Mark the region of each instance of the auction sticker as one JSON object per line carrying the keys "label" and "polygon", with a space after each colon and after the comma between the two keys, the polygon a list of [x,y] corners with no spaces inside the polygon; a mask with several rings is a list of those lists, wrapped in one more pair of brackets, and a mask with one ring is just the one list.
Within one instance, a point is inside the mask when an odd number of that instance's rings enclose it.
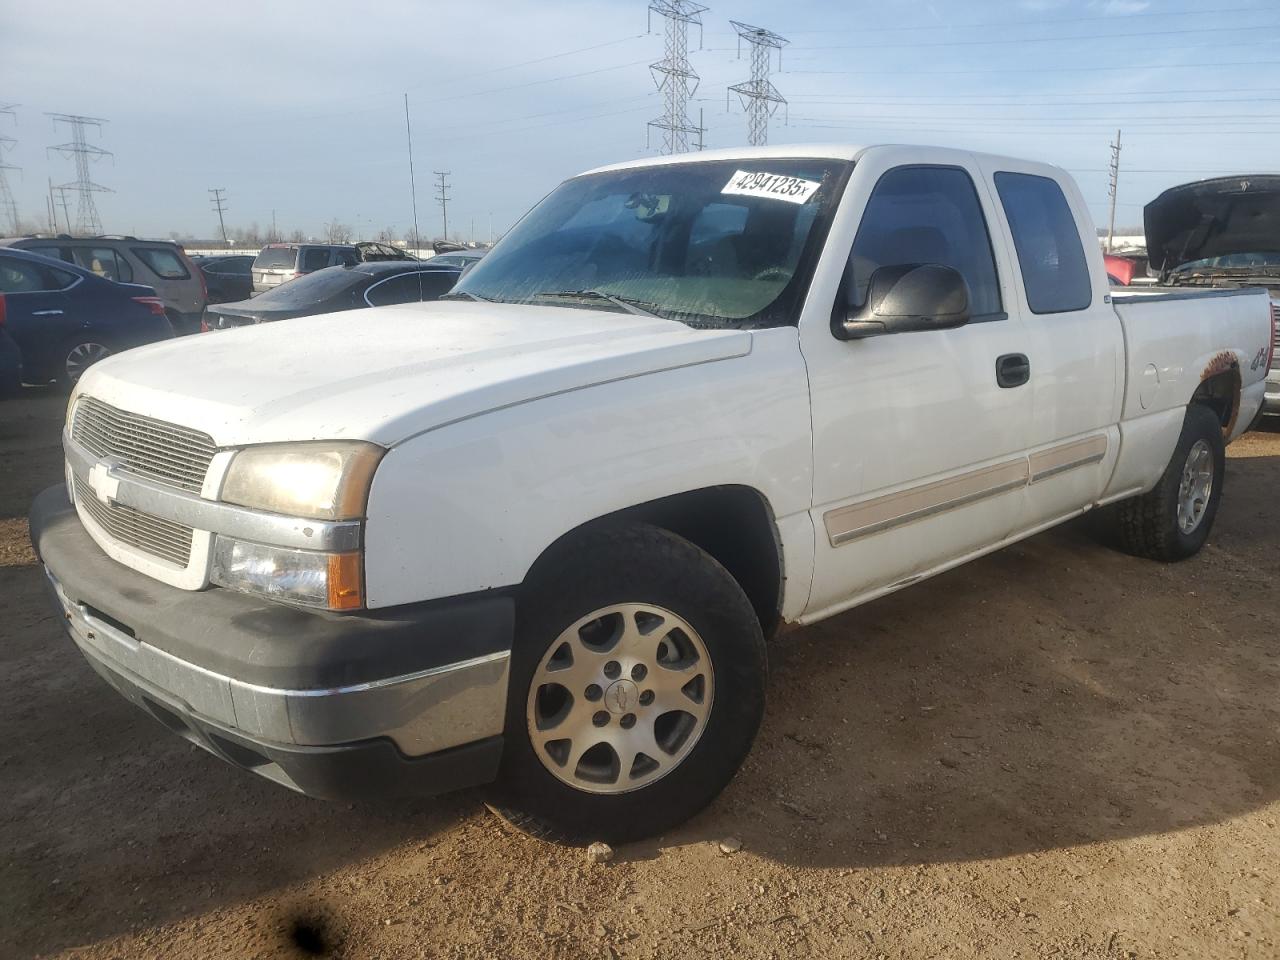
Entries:
{"label": "auction sticker", "polygon": [[725,194],[767,197],[797,204],[804,204],[820,186],[820,182],[795,177],[764,172],[750,172],[737,170],[720,193]]}

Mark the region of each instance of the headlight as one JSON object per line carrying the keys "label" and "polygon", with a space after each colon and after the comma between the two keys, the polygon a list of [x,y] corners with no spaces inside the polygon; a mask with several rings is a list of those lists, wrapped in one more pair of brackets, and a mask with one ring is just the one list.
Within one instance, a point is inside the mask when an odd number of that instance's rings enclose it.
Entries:
{"label": "headlight", "polygon": [[221,498],[227,502],[302,518],[329,520],[356,519],[364,515],[371,479],[385,449],[364,441],[319,441],[266,445],[245,448],[234,456],[224,482]]}
{"label": "headlight", "polygon": [[210,579],[221,586],[290,602],[336,610],[359,609],[363,604],[361,560],[359,552],[339,553],[324,553],[275,547],[218,536],[215,542],[213,562]]}

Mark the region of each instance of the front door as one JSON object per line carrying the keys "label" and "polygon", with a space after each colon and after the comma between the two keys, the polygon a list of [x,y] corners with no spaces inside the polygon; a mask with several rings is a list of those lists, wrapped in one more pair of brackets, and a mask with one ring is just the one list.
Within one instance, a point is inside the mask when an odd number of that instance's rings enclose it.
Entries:
{"label": "front door", "polygon": [[932,262],[953,267],[965,277],[970,293],[971,322],[954,330],[904,333],[843,342],[814,324],[802,330],[802,346],[810,374],[813,417],[815,565],[813,586],[805,618],[814,618],[900,585],[1010,535],[1022,523],[1027,469],[1025,439],[1031,416],[1031,389],[1018,378],[1016,356],[1026,353],[1028,341],[1019,317],[1008,315],[1005,305],[1015,296],[1003,243],[993,244],[988,224],[997,219],[975,163],[894,166],[891,156],[858,163],[845,202],[864,205],[845,274],[842,309],[862,306],[872,272],[879,267]]}

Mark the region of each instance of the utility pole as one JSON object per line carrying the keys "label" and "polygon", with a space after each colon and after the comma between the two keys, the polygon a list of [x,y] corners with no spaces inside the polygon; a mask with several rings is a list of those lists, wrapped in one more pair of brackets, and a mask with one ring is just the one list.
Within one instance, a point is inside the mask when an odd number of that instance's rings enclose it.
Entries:
{"label": "utility pole", "polygon": [[103,231],[93,194],[98,192],[109,193],[114,191],[93,182],[90,173],[90,162],[111,156],[110,152],[87,143],[85,128],[92,126],[100,130],[106,119],[74,115],[49,113],[55,125],[64,123],[70,126],[72,135],[71,142],[53,146],[47,149],[75,158],[77,176],[74,183],[63,185],[69,188],[74,187],[79,195],[76,231],[85,236],[100,235]]}
{"label": "utility pole", "polygon": [[666,21],[664,31],[664,59],[649,66],[656,88],[664,95],[665,112],[663,117],[649,122],[648,127],[660,129],[663,134],[662,154],[670,154],[688,152],[690,134],[702,135],[701,125],[695,127],[687,116],[688,99],[696,92],[700,78],[689,63],[687,53],[687,31],[690,24],[697,25],[701,37],[701,14],[710,8],[687,0],[652,0],[648,8],[650,25],[655,12]]}
{"label": "utility pole", "polygon": [[1110,144],[1111,158],[1109,167],[1110,173],[1109,189],[1110,209],[1107,249],[1108,254],[1112,252],[1115,226],[1115,214],[1118,190],[1118,181],[1120,164],[1121,142],[1121,131],[1117,129],[1117,136],[1115,142]]}
{"label": "utility pole", "polygon": [[[4,163],[0,159],[0,217],[8,219],[10,232],[15,235],[19,232],[19,221],[16,202],[7,178],[8,171],[20,171],[19,167]],[[16,139],[6,136],[0,136],[0,157],[5,152],[12,149],[17,143]],[[16,124],[15,104],[0,104],[0,115],[6,115],[12,118]]]}
{"label": "utility pole", "polygon": [[[212,207],[218,212],[221,234],[224,245],[229,244],[225,226],[224,213],[227,208],[225,195],[227,188],[211,188],[207,191],[211,196]],[[273,212],[273,225],[274,223],[274,210]]]}
{"label": "utility pole", "polygon": [[444,236],[445,241],[449,240],[447,213],[447,204],[450,198],[448,192],[450,185],[445,178],[450,175],[452,171],[432,171],[439,178],[439,182],[437,186],[437,200],[440,204],[442,212]]}
{"label": "utility pole", "polygon": [[737,21],[730,21],[739,37],[739,57],[741,57],[741,44],[744,39],[751,47],[751,80],[728,87],[728,93],[737,93],[748,118],[748,143],[753,146],[767,145],[769,120],[779,107],[787,102],[769,80],[773,50],[777,50],[780,68],[781,48],[789,42],[774,32]]}
{"label": "utility pole", "polygon": [[62,207],[67,233],[71,234],[72,230],[71,225],[69,211],[70,204],[68,196],[68,187],[64,185],[60,185],[52,188],[58,194],[58,204]]}

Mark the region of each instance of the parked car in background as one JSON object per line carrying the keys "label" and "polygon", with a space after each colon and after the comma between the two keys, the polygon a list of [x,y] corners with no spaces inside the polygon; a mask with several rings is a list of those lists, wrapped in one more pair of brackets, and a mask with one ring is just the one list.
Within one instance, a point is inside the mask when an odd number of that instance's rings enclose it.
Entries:
{"label": "parked car in background", "polygon": [[362,241],[354,244],[358,254],[362,262],[401,261],[418,261],[417,257],[405,250],[379,241]]}
{"label": "parked car in background", "polygon": [[6,329],[6,301],[3,293],[0,293],[0,398],[6,398],[15,394],[20,390],[22,381],[22,361],[21,352],[16,343]]}
{"label": "parked car in background", "polygon": [[152,288],[161,301],[175,332],[182,334],[197,332],[207,300],[204,276],[180,245],[169,241],[145,240],[130,236],[105,236],[90,238],[75,238],[65,235],[0,239],[0,245],[58,259],[77,266],[107,280],[143,284]]}
{"label": "parked car in background", "polygon": [[487,253],[488,249],[469,249],[438,254],[428,261],[433,265],[450,266],[465,268],[476,263]]}
{"label": "parked car in background", "polygon": [[107,356],[139,345],[173,337],[174,333],[163,304],[153,289],[145,285],[112,281],[80,267],[21,250],[0,248],[0,290],[5,302],[5,327],[21,349],[24,381],[35,385],[55,381],[69,389],[88,367]]}
{"label": "parked car in background", "polygon": [[457,268],[434,266],[432,261],[388,261],[325,268],[241,302],[218,304],[207,309],[202,329],[218,330],[298,317],[370,307],[438,299],[453,287],[461,273]]}
{"label": "parked car in background", "polygon": [[361,257],[354,245],[303,244],[291,243],[272,243],[263,247],[253,262],[251,271],[252,293],[259,294],[299,277],[333,266],[352,265],[361,262]]}
{"label": "parked car in background", "polygon": [[1264,174],[1216,178],[1175,186],[1163,192],[1143,209],[1148,256],[1162,283],[1183,287],[1236,288],[1254,286],[1266,288],[1270,295],[1276,327],[1262,413],[1280,416],[1280,175]]}
{"label": "parked car in background", "polygon": [[1111,254],[1104,254],[1104,265],[1110,284],[1116,286],[1128,286],[1133,280],[1136,273],[1136,265],[1131,259]]}
{"label": "parked car in background", "polygon": [[241,300],[252,296],[252,267],[255,257],[250,255],[235,255],[217,256],[193,257],[204,277],[208,294],[207,303],[216,303]]}

